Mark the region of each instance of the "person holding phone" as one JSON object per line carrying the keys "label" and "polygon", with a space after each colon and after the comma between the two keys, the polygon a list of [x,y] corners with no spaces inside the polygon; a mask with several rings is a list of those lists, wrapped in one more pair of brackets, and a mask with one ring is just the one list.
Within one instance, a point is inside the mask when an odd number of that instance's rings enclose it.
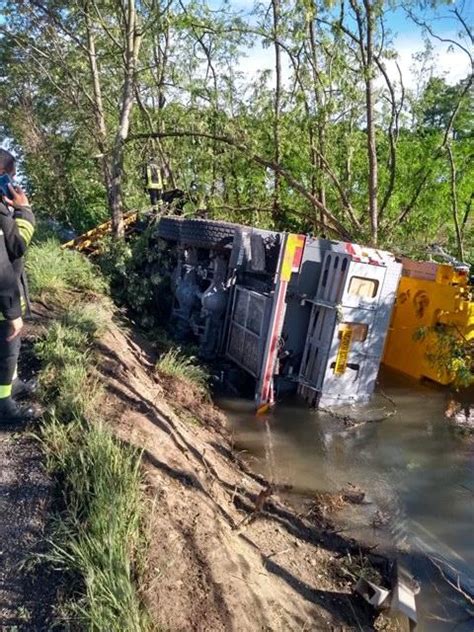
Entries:
{"label": "person holding phone", "polygon": [[0,148],[0,426],[22,425],[33,417],[33,410],[18,405],[16,399],[30,389],[28,385],[17,379],[16,373],[21,341],[20,335],[23,327],[23,320],[28,302],[28,296],[23,257],[34,233],[35,219],[27,197],[20,187],[12,184],[16,173],[16,160],[10,152]]}

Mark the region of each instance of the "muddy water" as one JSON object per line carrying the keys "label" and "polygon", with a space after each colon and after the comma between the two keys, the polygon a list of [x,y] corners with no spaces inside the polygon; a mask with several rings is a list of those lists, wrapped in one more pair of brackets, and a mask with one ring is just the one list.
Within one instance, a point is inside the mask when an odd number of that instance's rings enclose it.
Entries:
{"label": "muddy water", "polygon": [[[446,632],[456,626],[457,632],[474,631],[474,621],[454,593],[440,578],[440,574],[429,559],[435,559],[451,578],[460,576],[464,585],[474,592],[474,440],[461,437],[449,427],[444,416],[448,396],[443,390],[413,382],[392,374],[385,374],[381,380],[382,392],[362,411],[345,411],[349,416],[375,420],[396,410],[396,414],[383,420],[349,428],[326,413],[311,411],[297,401],[283,403],[264,421],[254,416],[251,402],[240,400],[221,401],[232,423],[237,447],[245,451],[254,468],[259,470],[270,480],[290,484],[300,491],[336,491],[349,483],[360,487],[367,493],[370,504],[348,510],[340,517],[348,534],[368,543],[378,543],[381,547],[403,551],[403,558],[420,581],[422,588],[417,600],[421,622],[417,629],[423,632]],[[374,528],[374,517],[379,526]]]}

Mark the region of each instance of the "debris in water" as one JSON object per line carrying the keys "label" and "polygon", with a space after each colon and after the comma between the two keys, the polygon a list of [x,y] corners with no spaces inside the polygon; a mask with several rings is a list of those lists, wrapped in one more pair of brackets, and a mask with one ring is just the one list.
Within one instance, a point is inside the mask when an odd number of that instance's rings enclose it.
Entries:
{"label": "debris in water", "polygon": [[[378,582],[371,581],[360,574],[353,590],[360,595],[371,605],[376,609],[380,609],[389,607],[390,613],[394,615],[403,615],[408,620],[411,629],[417,622],[417,616],[415,598],[420,589],[416,581],[403,569],[397,566],[394,576],[393,586],[390,590],[385,588]],[[385,626],[376,628],[382,630],[390,629]],[[389,622],[386,618],[379,623]]]}
{"label": "debris in water", "polygon": [[450,399],[445,412],[445,417],[458,429],[464,432],[470,433],[474,433],[474,406],[467,404],[463,404],[454,399]]}
{"label": "debris in water", "polygon": [[367,602],[376,608],[380,608],[385,602],[390,594],[389,590],[380,587],[360,576],[354,587],[354,591],[361,595]]}
{"label": "debris in water", "polygon": [[381,528],[387,525],[390,521],[390,515],[386,512],[380,511],[382,510],[377,510],[374,515],[371,524],[374,529]]}
{"label": "debris in water", "polygon": [[364,502],[366,494],[360,488],[350,483],[348,485],[349,489],[343,489],[342,494],[343,500],[351,504],[361,504]]}
{"label": "debris in water", "polygon": [[416,581],[403,569],[397,566],[396,577],[391,597],[391,605],[390,607],[392,612],[398,612],[406,616],[411,624],[417,624],[417,617],[415,597],[419,592],[420,588]]}

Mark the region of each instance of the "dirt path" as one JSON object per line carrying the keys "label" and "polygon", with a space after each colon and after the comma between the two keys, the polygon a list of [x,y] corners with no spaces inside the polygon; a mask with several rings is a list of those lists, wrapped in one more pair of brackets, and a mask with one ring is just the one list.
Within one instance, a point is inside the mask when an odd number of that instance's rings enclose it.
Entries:
{"label": "dirt path", "polygon": [[45,526],[52,497],[52,484],[44,469],[38,444],[25,433],[15,434],[1,430],[0,435],[0,628],[1,632],[43,631],[51,629],[52,611],[59,579],[48,571],[45,564],[31,564],[33,555],[45,550]]}

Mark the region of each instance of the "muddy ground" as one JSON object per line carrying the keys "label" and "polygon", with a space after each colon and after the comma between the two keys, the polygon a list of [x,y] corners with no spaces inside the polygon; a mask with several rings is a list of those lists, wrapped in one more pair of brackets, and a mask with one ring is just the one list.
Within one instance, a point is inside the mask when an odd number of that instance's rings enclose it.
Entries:
{"label": "muddy ground", "polygon": [[[267,481],[252,473],[233,448],[224,415],[191,386],[155,374],[155,350],[123,323],[113,325],[97,346],[97,369],[107,389],[102,415],[122,440],[143,450],[149,502],[149,557],[141,592],[158,629],[179,632],[239,632],[308,630],[341,632],[392,629],[376,619],[376,613],[362,599],[351,592],[353,580],[343,572],[341,559],[350,551],[359,553],[358,545],[334,531],[313,512],[302,512],[288,500],[288,490],[268,489]],[[39,447],[27,434],[0,434],[0,480],[2,487],[0,522],[1,561],[0,580],[0,631],[50,630],[55,605],[60,599],[64,578],[52,574],[45,564],[25,564],[36,552],[47,550],[46,538],[53,495],[52,483],[45,472]],[[37,331],[34,322],[28,331],[32,337]],[[46,315],[40,308],[41,321]]]}

